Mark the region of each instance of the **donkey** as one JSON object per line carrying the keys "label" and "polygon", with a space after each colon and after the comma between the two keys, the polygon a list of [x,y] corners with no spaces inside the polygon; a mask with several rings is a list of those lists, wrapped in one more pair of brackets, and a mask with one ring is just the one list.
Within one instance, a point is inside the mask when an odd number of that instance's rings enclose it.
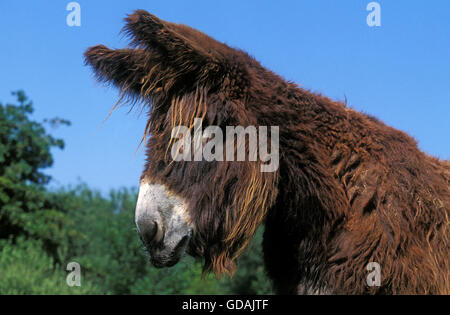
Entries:
{"label": "donkey", "polygon": [[[344,104],[306,90],[266,69],[244,51],[231,48],[188,26],[164,21],[141,9],[126,17],[123,32],[129,36],[131,43],[127,49],[110,49],[102,45],[91,47],[85,53],[86,63],[92,67],[98,80],[118,87],[125,102],[144,104],[149,115],[144,134],[147,160],[141,177],[136,210],[137,229],[155,267],[167,267],[176,264],[185,253],[204,258],[204,273],[233,274],[238,257],[261,224],[265,224],[263,247],[266,270],[278,294],[449,294],[449,249],[448,234],[450,199],[450,162],[425,155],[410,136],[386,125],[377,119],[349,108]],[[228,126],[279,126],[279,167],[272,172],[261,172],[264,160],[226,161],[173,160],[174,128],[183,125],[192,130],[194,118],[201,118],[204,126],[218,126],[223,130]]]}

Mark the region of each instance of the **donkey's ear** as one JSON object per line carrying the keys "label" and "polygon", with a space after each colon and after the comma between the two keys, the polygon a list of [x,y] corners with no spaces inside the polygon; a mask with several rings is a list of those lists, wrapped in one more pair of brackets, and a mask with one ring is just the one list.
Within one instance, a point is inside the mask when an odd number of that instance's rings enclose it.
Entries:
{"label": "donkey's ear", "polygon": [[[215,40],[203,33],[184,25],[166,22],[143,10],[137,10],[125,19],[126,25],[122,31],[131,38],[131,49],[111,50],[103,46],[96,46],[89,49],[85,54],[86,62],[92,66],[98,78],[103,81],[114,82],[124,94],[130,93],[143,98],[165,99],[174,94],[180,94],[194,90],[199,86],[214,88],[230,82],[238,82],[244,67],[244,62],[239,62],[241,53]],[[235,85],[241,87],[240,83]]]}
{"label": "donkey's ear", "polygon": [[132,45],[153,51],[156,50],[166,55],[169,63],[181,63],[185,64],[188,59],[193,64],[200,63],[198,64],[217,61],[213,53],[207,47],[203,47],[193,36],[189,36],[184,30],[189,30],[197,32],[197,36],[201,36],[205,37],[206,35],[181,24],[177,24],[164,21],[153,15],[143,10],[137,10],[132,14],[128,15],[125,19],[126,24],[122,31],[132,39]]}
{"label": "donkey's ear", "polygon": [[146,74],[146,65],[148,64],[150,56],[147,52],[141,49],[110,49],[103,45],[98,45],[90,48],[85,52],[85,63],[91,65],[98,80],[102,82],[111,82],[118,87],[125,93],[135,94],[139,94],[142,86],[142,81]]}
{"label": "donkey's ear", "polygon": [[[132,39],[131,46],[144,50],[151,54],[155,66],[155,63],[159,71],[163,71],[165,75],[164,81],[168,81],[180,83],[182,80],[186,85],[186,80],[200,85],[206,82],[212,83],[212,78],[218,78],[220,73],[223,69],[223,55],[218,51],[226,46],[218,42],[203,33],[184,25],[167,22],[143,10],[138,10],[125,18],[126,24],[122,31]],[[178,86],[179,89],[184,86]],[[172,87],[171,83],[168,88]],[[163,89],[167,90],[168,86]]]}

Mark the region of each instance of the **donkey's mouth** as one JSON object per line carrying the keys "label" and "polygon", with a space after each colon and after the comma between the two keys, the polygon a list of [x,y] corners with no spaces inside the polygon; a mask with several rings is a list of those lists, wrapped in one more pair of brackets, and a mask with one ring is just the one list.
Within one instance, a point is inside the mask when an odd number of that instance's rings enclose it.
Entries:
{"label": "donkey's mouth", "polygon": [[182,258],[185,253],[189,243],[191,236],[186,234],[173,248],[170,244],[164,246],[152,248],[147,249],[150,255],[150,261],[154,267],[159,268],[170,267],[175,265]]}
{"label": "donkey's mouth", "polygon": [[156,267],[169,267],[175,265],[181,258],[186,251],[193,234],[193,229],[189,224],[189,218],[186,204],[183,199],[170,192],[164,185],[141,181],[138,198],[136,206],[136,224],[139,235],[149,254],[151,263]]}

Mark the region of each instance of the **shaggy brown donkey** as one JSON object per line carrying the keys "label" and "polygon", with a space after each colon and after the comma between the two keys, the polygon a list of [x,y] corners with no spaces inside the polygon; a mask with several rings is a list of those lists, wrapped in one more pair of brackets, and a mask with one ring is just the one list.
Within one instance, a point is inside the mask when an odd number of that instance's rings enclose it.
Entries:
{"label": "shaggy brown donkey", "polygon": [[[88,49],[85,56],[99,80],[114,83],[128,101],[144,103],[150,113],[146,130],[148,159],[142,176],[136,215],[138,229],[156,267],[175,265],[186,249],[190,254],[205,257],[204,270],[216,273],[233,272],[236,259],[261,223],[266,222],[263,244],[266,268],[278,293],[387,294],[449,294],[449,247],[448,234],[450,199],[450,163],[427,155],[420,151],[412,138],[372,117],[355,111],[340,103],[301,88],[264,68],[245,52],[231,48],[190,27],[163,21],[140,9],[126,18],[125,33],[132,37],[131,48],[113,50],[101,45]],[[279,168],[273,172],[260,172],[262,161],[173,161],[169,154],[173,127],[181,125],[192,127],[193,117],[202,117],[204,126],[279,126]],[[369,286],[367,265],[372,262],[378,263],[381,269],[380,285]]]}

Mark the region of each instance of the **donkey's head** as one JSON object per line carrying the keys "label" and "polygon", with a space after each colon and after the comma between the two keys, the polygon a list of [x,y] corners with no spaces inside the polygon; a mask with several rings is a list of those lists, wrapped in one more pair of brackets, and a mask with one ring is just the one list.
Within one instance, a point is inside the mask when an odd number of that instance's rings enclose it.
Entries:
{"label": "donkey's head", "polygon": [[[145,131],[147,160],[140,182],[140,188],[136,211],[136,223],[142,240],[149,252],[154,266],[170,266],[176,263],[185,251],[205,258],[205,271],[230,272],[234,269],[234,260],[250,240],[276,196],[278,172],[262,172],[261,167],[267,164],[267,159],[248,159],[243,161],[197,158],[189,150],[205,142],[205,137],[190,136],[197,131],[205,131],[205,126],[217,126],[220,131],[209,133],[206,138],[226,130],[225,126],[259,126],[263,123],[255,112],[256,104],[266,104],[269,97],[259,92],[271,83],[261,81],[262,73],[266,71],[253,59],[245,53],[218,42],[204,34],[186,26],[163,21],[144,11],[140,10],[127,17],[124,31],[132,39],[130,48],[113,50],[101,45],[89,48],[85,54],[86,62],[91,65],[99,81],[110,82],[120,89],[123,97],[144,103],[150,113]],[[210,153],[220,156],[234,156],[242,146],[249,157],[251,152],[246,146],[251,140],[242,141],[231,149],[228,145],[221,151],[218,146]],[[187,139],[193,139],[194,145],[185,146],[175,145],[174,137],[185,144]],[[179,126],[186,126],[183,131]]]}

